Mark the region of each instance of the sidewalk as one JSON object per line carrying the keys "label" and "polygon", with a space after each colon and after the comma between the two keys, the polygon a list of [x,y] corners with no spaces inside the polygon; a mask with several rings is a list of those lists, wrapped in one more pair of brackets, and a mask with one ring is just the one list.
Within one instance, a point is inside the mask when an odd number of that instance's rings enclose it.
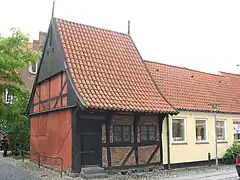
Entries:
{"label": "sidewalk", "polygon": [[223,171],[215,172],[211,172],[203,174],[194,175],[179,177],[170,178],[166,178],[166,179],[171,180],[198,180],[196,179],[201,180],[207,179],[210,180],[216,180],[229,179],[236,180],[240,179],[237,174],[236,170],[230,170],[232,171],[222,172]]}

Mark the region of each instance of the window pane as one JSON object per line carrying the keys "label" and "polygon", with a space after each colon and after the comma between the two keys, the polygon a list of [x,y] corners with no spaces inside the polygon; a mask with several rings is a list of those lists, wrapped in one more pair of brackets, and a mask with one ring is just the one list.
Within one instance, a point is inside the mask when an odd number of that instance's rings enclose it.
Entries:
{"label": "window pane", "polygon": [[141,126],[140,125],[141,129],[140,128],[141,132],[140,136],[141,140],[148,140],[148,130],[147,126]]}
{"label": "window pane", "polygon": [[122,126],[114,126],[113,130],[114,129],[113,135],[114,141],[122,141],[121,127]]}
{"label": "window pane", "polygon": [[12,93],[7,90],[4,92],[6,93],[5,96],[6,100],[5,98],[6,103],[11,104],[13,103],[13,96],[14,98],[13,94],[14,93]]}
{"label": "window pane", "polygon": [[37,71],[37,67],[36,63],[33,63],[32,66],[32,72],[36,72]]}
{"label": "window pane", "polygon": [[206,130],[207,132],[206,127],[206,120],[198,120],[194,121],[196,122],[196,141],[206,141]]}
{"label": "window pane", "polygon": [[233,121],[233,128],[234,136],[234,140],[240,140],[240,121]]}
{"label": "window pane", "polygon": [[217,136],[217,140],[225,140],[225,121],[217,121],[216,124]]}
{"label": "window pane", "polygon": [[156,140],[156,127],[154,126],[149,126],[149,140]]}
{"label": "window pane", "polygon": [[185,130],[184,119],[172,119],[172,129],[173,141],[185,141]]}
{"label": "window pane", "polygon": [[123,126],[123,141],[131,141],[130,137],[131,137],[130,133],[131,135],[131,126]]}

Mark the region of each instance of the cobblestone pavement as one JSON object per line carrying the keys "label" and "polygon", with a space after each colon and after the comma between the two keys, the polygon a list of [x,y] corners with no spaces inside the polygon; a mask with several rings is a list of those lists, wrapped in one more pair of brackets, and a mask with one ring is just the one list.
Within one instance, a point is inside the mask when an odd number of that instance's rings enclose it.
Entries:
{"label": "cobblestone pavement", "polygon": [[114,175],[109,177],[108,180],[118,179],[121,180],[198,180],[196,179],[203,180],[218,180],[222,179],[229,180],[240,180],[237,175],[236,170],[234,165],[221,165],[220,167],[219,165],[219,170],[217,170],[213,167],[210,168],[206,166],[187,168],[176,169],[168,170],[155,170],[152,172],[136,173],[125,175],[126,176],[120,175]]}
{"label": "cobblestone pavement", "polygon": [[[172,180],[194,180],[198,179],[203,180],[207,179],[208,180],[218,180],[222,179],[229,180],[240,180],[237,175],[236,170],[234,165],[220,165],[219,170],[215,170],[214,167],[210,168],[206,166],[191,168],[187,168],[167,170],[155,170],[151,172],[133,173],[129,173],[125,175],[117,174],[111,175],[106,179],[101,180],[167,180],[165,179]],[[0,152],[0,180],[67,180],[71,179],[72,180],[80,180],[80,178],[72,178],[63,174],[63,178],[60,177],[60,173],[44,168],[43,167],[39,168],[34,164],[27,161],[22,163],[21,160],[16,160],[11,157],[3,158]]]}
{"label": "cobblestone pavement", "polygon": [[43,168],[44,167],[38,168],[38,166],[37,165],[30,162],[26,160],[23,162],[20,160],[13,159],[13,157],[11,157],[3,158],[1,152],[0,154],[0,180],[68,180],[70,179],[74,180],[72,178],[67,176],[63,176],[63,178],[60,177],[60,173],[58,172],[53,171],[49,169]]}
{"label": "cobblestone pavement", "polygon": [[32,175],[28,172],[20,168],[10,164],[6,161],[2,159],[0,159],[0,179],[3,180],[38,180],[38,178],[33,175]]}

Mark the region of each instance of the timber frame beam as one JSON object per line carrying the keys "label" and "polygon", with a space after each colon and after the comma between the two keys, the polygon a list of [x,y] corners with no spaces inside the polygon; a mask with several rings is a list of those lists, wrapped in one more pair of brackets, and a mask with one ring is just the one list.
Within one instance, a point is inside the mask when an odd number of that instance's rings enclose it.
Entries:
{"label": "timber frame beam", "polygon": [[[40,106],[42,106],[44,110],[49,110],[51,108],[50,105],[51,101],[55,101],[53,108],[53,109],[57,108],[57,105],[59,101],[62,97],[67,97],[67,94],[63,94],[64,89],[67,85],[67,80],[66,78],[64,82],[63,83],[63,78],[65,73],[63,71],[59,73],[56,74],[60,76],[61,80],[61,87],[60,91],[58,95],[54,97],[50,97],[51,89],[51,79],[55,76],[49,77],[50,78],[44,80],[37,84],[38,86],[39,92],[37,91],[35,91],[38,98],[38,102],[33,104],[33,106],[39,105],[39,113],[40,111]],[[42,100],[41,102],[41,83],[47,81],[48,81],[49,85],[49,87],[48,91],[49,95],[48,99]],[[45,103],[49,103],[49,109],[44,106]],[[63,105],[61,100],[61,102],[61,108]]]}
{"label": "timber frame beam", "polygon": [[138,124],[140,120],[140,116],[139,114],[135,114],[134,117],[133,125],[134,135],[134,143],[130,143],[132,144],[132,148],[131,149],[125,157],[123,161],[122,162],[121,166],[124,166],[127,162],[131,156],[134,150],[135,154],[135,162],[137,166],[139,164],[139,160],[138,145]]}
{"label": "timber frame beam", "polygon": [[138,145],[138,124],[140,120],[140,114],[139,116],[138,114],[134,116],[134,123],[133,121],[134,128],[133,126],[134,134],[134,141],[135,155],[135,162],[137,166],[139,164],[139,160]]}
{"label": "timber frame beam", "polygon": [[112,162],[111,161],[111,156],[110,141],[110,132],[111,118],[111,114],[108,113],[105,117],[106,123],[106,127],[105,125],[106,129],[105,131],[106,133],[106,141],[107,151],[107,155],[108,167],[111,167]]}

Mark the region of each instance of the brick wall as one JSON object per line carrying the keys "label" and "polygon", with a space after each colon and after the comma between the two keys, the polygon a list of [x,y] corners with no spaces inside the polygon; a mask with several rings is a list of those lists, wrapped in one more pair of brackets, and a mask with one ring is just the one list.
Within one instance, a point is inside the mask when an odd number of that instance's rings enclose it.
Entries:
{"label": "brick wall", "polygon": [[[29,67],[27,67],[29,66],[25,67],[21,69],[20,69],[19,73],[20,75],[23,79],[25,85],[27,89],[27,90],[31,91],[33,86],[36,75],[29,72]],[[43,32],[39,32],[39,39],[37,40],[33,40],[33,42],[31,43],[29,43],[29,48],[31,48],[35,50],[40,51],[42,50],[43,44],[45,40],[47,33]]]}
{"label": "brick wall", "polygon": [[[113,125],[131,125],[132,129],[131,141],[132,143],[134,142],[134,138],[133,125],[134,117],[132,116],[112,116],[112,118],[110,128],[110,143],[113,143]],[[128,147],[111,147],[111,154],[112,166],[120,166],[122,162],[125,158],[132,147],[130,146]],[[152,125],[152,124],[156,125],[157,140],[159,139],[158,118],[157,116],[141,116],[140,119],[138,127],[138,141],[140,144],[140,125]],[[153,151],[154,151],[157,146],[158,145],[151,145],[147,146],[139,146],[139,164],[146,164]],[[107,167],[108,166],[107,157],[107,149],[106,147],[102,147],[102,163],[103,167]],[[134,150],[127,162],[126,165],[135,165],[135,155]],[[106,143],[106,126],[104,123],[102,126],[102,143]],[[159,149],[151,161],[152,162],[159,162],[160,160]]]}

